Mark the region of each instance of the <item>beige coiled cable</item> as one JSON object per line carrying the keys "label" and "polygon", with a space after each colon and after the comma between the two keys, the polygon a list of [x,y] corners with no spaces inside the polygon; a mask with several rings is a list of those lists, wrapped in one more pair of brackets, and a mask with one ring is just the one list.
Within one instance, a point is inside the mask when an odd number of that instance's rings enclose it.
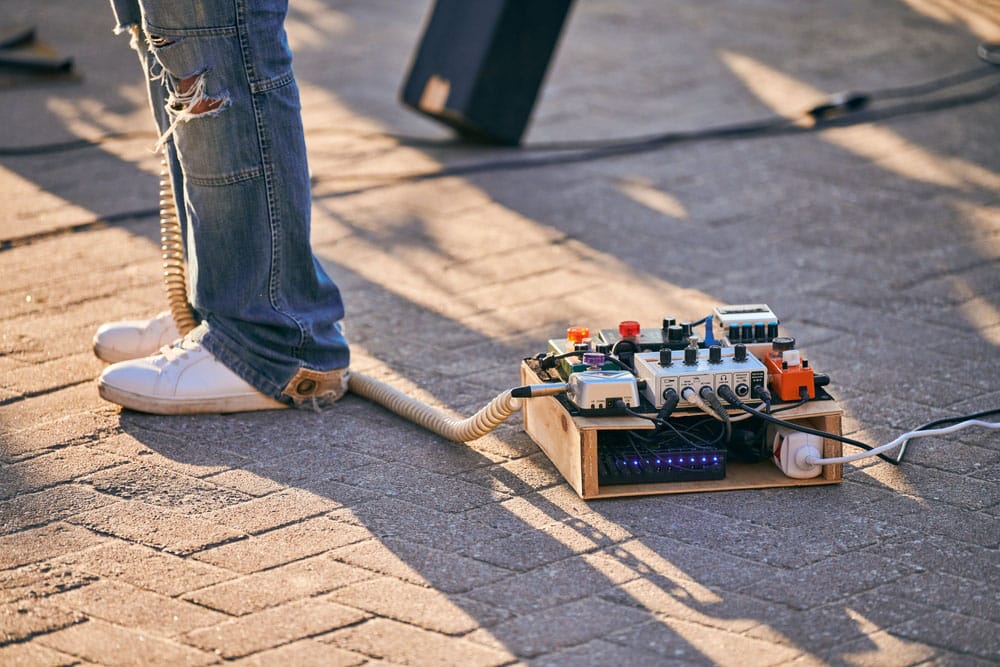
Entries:
{"label": "beige coiled cable", "polygon": [[[389,385],[357,372],[351,372],[349,376],[349,390],[447,439],[458,442],[469,442],[489,433],[521,407],[521,399],[513,397],[510,389],[502,392],[474,415],[466,419],[454,419],[435,409],[400,392]],[[182,230],[175,200],[169,167],[164,156],[161,166],[159,197],[161,246],[164,272],[164,282],[171,314],[182,336],[195,327],[198,321],[187,298],[187,283]],[[555,386],[536,389],[535,395],[557,393],[563,389]]]}
{"label": "beige coiled cable", "polygon": [[188,299],[183,234],[181,227],[168,164],[165,155],[162,159],[159,186],[160,231],[164,283],[169,307],[173,319],[181,335],[185,335],[197,325],[197,320]]}

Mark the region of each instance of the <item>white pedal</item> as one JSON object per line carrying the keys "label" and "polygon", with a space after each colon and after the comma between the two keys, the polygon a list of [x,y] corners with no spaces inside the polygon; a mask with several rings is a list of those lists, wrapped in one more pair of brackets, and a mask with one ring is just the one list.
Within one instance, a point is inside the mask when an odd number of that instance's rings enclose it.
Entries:
{"label": "white pedal", "polygon": [[640,402],[636,378],[629,371],[611,370],[589,370],[571,374],[569,378],[567,393],[569,400],[581,409],[596,410],[614,408],[620,400],[626,407],[637,408]]}

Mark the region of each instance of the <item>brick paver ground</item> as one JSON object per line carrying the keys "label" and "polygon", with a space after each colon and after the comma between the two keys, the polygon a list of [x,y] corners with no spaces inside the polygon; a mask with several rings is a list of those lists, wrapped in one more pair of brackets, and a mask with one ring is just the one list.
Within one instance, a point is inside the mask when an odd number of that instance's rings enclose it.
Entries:
{"label": "brick paver ground", "polygon": [[[582,502],[523,432],[519,416],[469,446],[444,441],[352,395],[331,411],[164,418],[121,411],[97,398],[90,338],[99,322],[162,310],[155,199],[157,163],[136,61],[101,0],[86,2],[7,2],[2,21],[34,23],[41,38],[74,58],[79,81],[0,79],[0,567],[0,664],[647,665],[983,665],[1000,663],[1000,454],[996,432],[973,431],[915,443],[902,466],[865,462],[846,466],[842,485]],[[397,178],[457,164],[522,157],[493,149],[409,141],[406,137],[448,138],[448,133],[400,107],[396,97],[430,2],[294,0],[288,26],[302,92],[315,193],[313,246],[345,294],[355,367],[439,407],[467,415],[518,380],[516,365],[570,325],[611,326],[623,319],[698,318],[716,303],[769,303],[832,385],[851,436],[878,443],[934,418],[994,408],[1000,404],[1000,132],[996,75],[911,99],[881,99],[867,122],[798,134],[690,142],[616,157],[430,179]],[[991,2],[691,2],[578,0],[527,137],[528,143],[627,136],[716,126],[799,112],[836,90],[884,90],[983,66],[974,53],[979,40],[1000,41],[1000,10]],[[17,152],[83,138],[97,145]]]}

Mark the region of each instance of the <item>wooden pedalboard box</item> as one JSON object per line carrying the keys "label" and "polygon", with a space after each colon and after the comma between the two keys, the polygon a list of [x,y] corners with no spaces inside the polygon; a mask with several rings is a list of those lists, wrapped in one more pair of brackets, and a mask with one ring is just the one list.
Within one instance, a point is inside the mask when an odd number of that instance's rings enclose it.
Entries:
{"label": "wooden pedalboard box", "polygon": [[[653,429],[653,424],[647,420],[628,416],[586,417],[571,415],[559,400],[553,397],[540,397],[524,400],[522,411],[524,430],[549,458],[582,499],[590,499],[660,494],[836,484],[842,481],[842,464],[825,464],[819,477],[807,479],[788,478],[769,460],[756,463],[727,463],[725,479],[716,480],[600,485],[598,477],[598,451],[603,435],[612,431]],[[781,418],[840,436],[842,411],[834,400],[809,402],[798,408],[781,412]],[[824,441],[823,456],[827,458],[842,456],[842,444],[827,437]],[[521,380],[523,384],[538,384],[542,381],[527,362],[521,362]],[[685,415],[675,415],[674,419],[683,419]],[[696,417],[702,413],[690,413]]]}

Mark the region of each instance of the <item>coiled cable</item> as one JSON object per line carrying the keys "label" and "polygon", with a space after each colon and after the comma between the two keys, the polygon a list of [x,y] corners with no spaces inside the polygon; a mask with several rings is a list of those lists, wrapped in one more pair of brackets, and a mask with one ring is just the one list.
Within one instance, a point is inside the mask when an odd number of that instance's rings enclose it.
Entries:
{"label": "coiled cable", "polygon": [[171,314],[177,328],[182,336],[197,326],[197,319],[188,298],[183,236],[168,163],[165,154],[161,160],[161,166],[159,186],[160,234],[164,285]]}
{"label": "coiled cable", "polygon": [[[550,386],[538,385],[506,390],[498,395],[471,417],[464,419],[454,419],[378,380],[357,372],[351,372],[349,376],[349,391],[385,407],[392,412],[445,438],[457,442],[468,442],[484,436],[493,430],[521,407],[521,398],[515,397],[512,392],[518,392],[524,397],[551,395],[565,391],[566,384],[556,383]],[[171,315],[182,336],[197,325],[197,318],[187,297],[187,280],[182,231],[173,190],[170,169],[164,156],[161,164],[159,198],[161,245],[164,273],[164,281]]]}
{"label": "coiled cable", "polygon": [[511,395],[511,390],[507,390],[498,395],[474,415],[465,419],[454,419],[384,383],[362,374],[352,372],[349,378],[349,391],[381,405],[392,412],[429,430],[449,440],[457,442],[468,442],[479,438],[489,433],[521,407],[521,399],[515,398]]}

